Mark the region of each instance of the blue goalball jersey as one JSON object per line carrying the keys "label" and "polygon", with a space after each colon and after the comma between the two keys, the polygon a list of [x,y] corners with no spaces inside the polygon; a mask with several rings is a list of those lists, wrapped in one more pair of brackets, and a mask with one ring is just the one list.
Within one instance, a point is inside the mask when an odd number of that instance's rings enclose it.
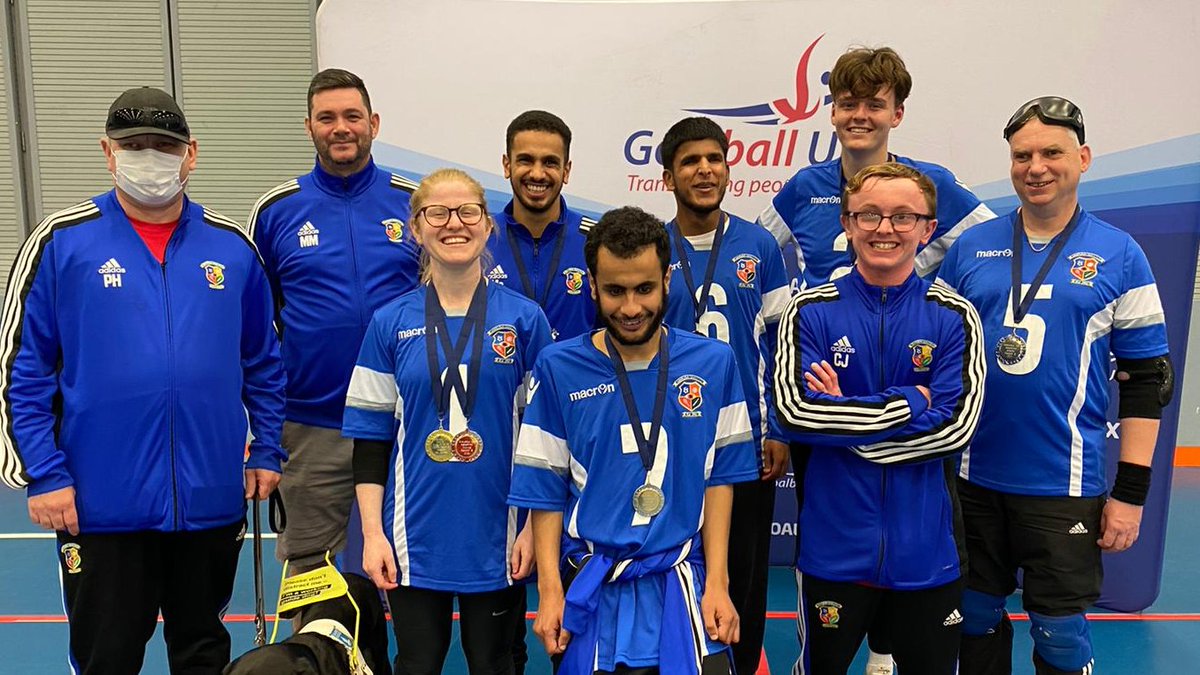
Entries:
{"label": "blue goalball jersey", "polygon": [[691,269],[694,288],[689,289],[677,255],[679,230],[673,225],[668,227],[672,237],[672,266],[669,302],[664,321],[670,326],[693,331],[725,342],[733,348],[755,435],[756,447],[765,438],[785,440],[775,421],[774,406],[769,402],[779,318],[789,299],[791,292],[779,247],[767,232],[746,220],[729,215],[722,224],[724,228],[705,311],[697,320],[694,305],[689,296],[698,298],[711,254],[711,244],[696,246],[685,238],[683,244]]}
{"label": "blue goalball jersey", "polygon": [[[670,357],[665,410],[654,462],[648,473],[643,466],[612,362],[585,335],[547,347],[536,364],[518,445],[509,504],[520,507],[564,513],[565,553],[591,551],[618,560],[640,560],[685,546],[700,533],[706,487],[754,480],[759,476],[751,429],[732,351],[727,345],[682,330],[669,330],[665,338]],[[599,630],[597,659],[600,669],[611,670],[618,660],[634,667],[657,665],[666,573],[603,585],[595,620]],[[628,371],[643,428],[648,429],[656,390],[659,360],[656,356],[646,368]],[[659,514],[645,517],[633,511],[633,492],[647,481],[661,487],[666,502]],[[702,580],[692,588],[697,603],[703,590]]]}
{"label": "blue goalball jersey", "polygon": [[[384,530],[395,547],[400,585],[436,590],[473,593],[497,590],[512,583],[508,562],[518,526],[515,510],[507,506],[519,404],[524,402],[524,383],[540,350],[550,342],[549,325],[536,304],[498,284],[488,284],[485,329],[476,402],[468,427],[484,439],[482,453],[475,461],[436,462],[425,454],[426,436],[439,427],[432,393],[425,344],[426,320],[424,311],[427,289],[424,285],[379,309],[373,317],[351,378],[344,417],[344,437],[395,441],[383,507]],[[468,428],[458,398],[451,390],[447,429],[453,434]],[[465,320],[463,316],[448,316],[446,325],[451,338],[456,340]],[[472,350],[469,341],[460,368],[465,383]],[[444,378],[446,366],[445,355],[439,347],[438,362]]]}
{"label": "blue goalball jersey", "polygon": [[[982,418],[972,445],[962,456],[960,475],[973,483],[1003,492],[1045,496],[1097,496],[1107,491],[1105,454],[1106,414],[1109,403],[1110,353],[1120,358],[1143,359],[1168,353],[1163,311],[1155,281],[1144,253],[1130,235],[1082,210],[1077,227],[1055,260],[1022,322],[1014,323],[1011,296],[1014,228],[1018,226],[1015,212],[970,229],[950,250],[941,266],[938,282],[956,290],[976,307],[982,320],[989,361]],[[1053,243],[1036,253],[1022,236],[1022,297],[1053,247]],[[1001,362],[994,352],[999,340],[1015,331],[1027,344],[1025,356],[1013,365]]]}
{"label": "blue goalball jersey", "polygon": [[[839,277],[848,272],[852,263],[849,243],[840,224],[842,192],[845,184],[840,157],[801,169],[790,179],[758,218],[758,223],[774,236],[780,247],[794,251],[795,259],[787,262],[798,267],[798,280],[808,289]],[[985,205],[944,166],[889,154],[888,161],[900,163],[916,169],[931,179],[936,188],[938,226],[929,244],[922,248],[915,260],[915,268],[919,276],[932,279],[946,252],[961,234],[977,224],[993,218],[995,214]]]}

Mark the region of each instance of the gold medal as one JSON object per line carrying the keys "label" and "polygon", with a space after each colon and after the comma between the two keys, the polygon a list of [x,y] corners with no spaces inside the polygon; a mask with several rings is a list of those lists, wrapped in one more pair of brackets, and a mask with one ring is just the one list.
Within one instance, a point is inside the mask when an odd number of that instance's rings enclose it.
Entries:
{"label": "gold medal", "polygon": [[428,457],[436,462],[442,463],[451,461],[454,456],[453,446],[455,437],[450,432],[439,428],[430,433],[427,437],[425,443],[425,451]]}
{"label": "gold medal", "polygon": [[646,517],[652,517],[661,512],[665,504],[665,495],[661,488],[657,486],[649,484],[643,484],[634,491],[632,501],[634,510],[638,515]]}
{"label": "gold medal", "polygon": [[476,432],[466,429],[453,437],[452,450],[455,457],[462,462],[472,462],[476,460],[481,456],[483,447],[483,440]]}

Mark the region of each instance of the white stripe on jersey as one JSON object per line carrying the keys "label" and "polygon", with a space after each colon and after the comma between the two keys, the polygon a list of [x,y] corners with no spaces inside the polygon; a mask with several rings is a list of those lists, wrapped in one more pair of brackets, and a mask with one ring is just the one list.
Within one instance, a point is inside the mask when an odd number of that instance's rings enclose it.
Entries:
{"label": "white stripe on jersey", "polygon": [[792,668],[792,675],[807,675],[804,663],[804,645],[806,644],[808,631],[802,572],[797,567],[794,572],[795,574],[797,591],[796,630],[798,642],[801,647],[801,651]]}
{"label": "white stripe on jersey", "polygon": [[[22,245],[12,266],[6,291],[0,333],[0,392],[8,392],[10,372],[18,350],[15,337],[23,328],[26,288],[32,286],[37,270],[34,264],[52,238],[55,226],[100,213],[97,205],[90,200],[49,215],[29,235]],[[16,448],[16,441],[12,434],[11,402],[7,396],[0,397],[0,479],[11,488],[24,489],[28,482],[22,477],[23,461]]]}
{"label": "white stripe on jersey", "polygon": [[356,364],[349,384],[346,403],[347,407],[376,412],[393,412],[400,417],[402,408],[398,405],[399,393],[395,375],[374,370]]}
{"label": "white stripe on jersey", "polygon": [[[955,242],[965,231],[978,224],[996,218],[996,214],[989,209],[985,204],[980,203],[977,207],[955,224],[942,236],[928,244],[915,258],[914,266],[918,275],[924,277],[941,265],[946,253]],[[960,182],[956,181],[965,190],[969,189]]]}
{"label": "white stripe on jersey", "polygon": [[256,230],[259,213],[265,204],[273,199],[279,194],[299,190],[298,179],[292,179],[275,187],[265,193],[256,201],[249,215],[247,223],[247,231],[249,236],[253,238]]}
{"label": "white stripe on jersey", "polygon": [[769,324],[777,323],[785,310],[789,301],[793,295],[790,286],[781,286],[763,295],[761,313],[764,318],[764,323]]}
{"label": "white stripe on jersey", "polygon": [[935,286],[940,286],[958,295],[958,290],[939,276],[934,283]]}
{"label": "white stripe on jersey", "polygon": [[[397,561],[397,583],[402,586],[411,585],[411,562],[409,554],[408,537],[406,522],[406,492],[404,455],[403,451],[397,451],[393,469],[393,474],[395,478],[393,525],[393,539]],[[404,424],[400,424],[396,437],[397,448],[404,448],[406,429]],[[402,398],[396,405],[397,410],[403,410]]]}
{"label": "white stripe on jersey", "polygon": [[1156,284],[1152,283],[1140,287],[1131,289],[1117,298],[1114,310],[1114,328],[1118,330],[1139,328],[1164,322],[1164,313]]}
{"label": "white stripe on jersey", "polygon": [[1076,389],[1066,417],[1071,436],[1071,449],[1068,496],[1073,497],[1082,497],[1083,465],[1083,439],[1078,427],[1078,417],[1086,400],[1088,377],[1091,365],[1091,346],[1097,340],[1111,332],[1113,325],[1114,308],[1119,299],[1111,302],[1090,317],[1087,323],[1081,347]]}
{"label": "white stripe on jersey", "polygon": [[560,438],[536,426],[526,424],[521,427],[513,464],[548,470],[560,476],[567,476],[572,460],[565,439]]}
{"label": "white stripe on jersey", "polygon": [[981,415],[986,368],[981,320],[972,306],[960,295],[948,293],[943,287],[931,286],[927,293],[927,297],[933,298],[943,304],[959,308],[964,321],[964,332],[968,339],[963,359],[966,365],[964,388],[966,392],[961,406],[957,406],[955,415],[935,433],[926,433],[902,442],[883,441],[879,443],[851,448],[859,455],[873,462],[884,464],[908,461],[925,456],[956,453],[969,443],[973,437]]}
{"label": "white stripe on jersey", "polygon": [[753,437],[747,410],[744,403],[740,402],[722,407],[718,414],[714,443],[715,448],[719,449],[737,443],[750,442]]}
{"label": "white stripe on jersey", "polygon": [[779,214],[772,202],[763,210],[758,219],[757,223],[772,234],[782,251],[790,242],[794,244],[799,276],[802,280],[805,267],[804,254],[789,226]]}

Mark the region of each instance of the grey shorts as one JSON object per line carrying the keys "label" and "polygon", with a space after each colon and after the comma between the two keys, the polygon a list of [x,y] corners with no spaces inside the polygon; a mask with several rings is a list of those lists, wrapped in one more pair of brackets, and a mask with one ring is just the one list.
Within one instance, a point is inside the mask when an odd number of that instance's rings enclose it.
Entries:
{"label": "grey shorts", "polygon": [[287,515],[285,531],[278,536],[275,557],[280,561],[288,560],[299,571],[317,566],[323,559],[325,551],[335,554],[345,548],[351,506],[355,498],[352,464],[353,440],[342,437],[340,430],[306,425],[288,421],[283,426],[282,444],[289,454],[279,487]]}

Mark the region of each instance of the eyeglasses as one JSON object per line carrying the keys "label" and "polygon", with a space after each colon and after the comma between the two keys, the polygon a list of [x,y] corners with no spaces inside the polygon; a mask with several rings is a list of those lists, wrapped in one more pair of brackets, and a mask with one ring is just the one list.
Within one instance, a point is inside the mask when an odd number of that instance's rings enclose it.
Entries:
{"label": "eyeglasses", "polygon": [[1035,115],[1044,123],[1068,127],[1075,131],[1080,144],[1085,142],[1083,115],[1079,108],[1069,100],[1054,96],[1047,96],[1034,99],[1021,106],[1012,116],[1004,129],[1004,137],[1007,141]]}
{"label": "eyeglasses", "polygon": [[189,135],[189,128],[183,117],[173,112],[162,110],[142,108],[124,108],[115,110],[110,114],[107,127],[110,132],[139,127],[150,127],[182,135]]}
{"label": "eyeglasses", "polygon": [[435,228],[445,227],[449,223],[451,214],[456,213],[461,223],[467,226],[476,225],[482,221],[484,214],[483,204],[473,203],[466,203],[454,208],[450,208],[443,205],[431,205],[423,207],[418,211],[418,215],[423,216],[427,224]]}
{"label": "eyeglasses", "polygon": [[866,211],[862,212],[849,212],[845,215],[860,228],[869,231],[878,230],[883,220],[889,220],[895,232],[907,232],[913,230],[918,222],[931,219],[930,215],[911,213],[895,213],[888,216],[875,212]]}

